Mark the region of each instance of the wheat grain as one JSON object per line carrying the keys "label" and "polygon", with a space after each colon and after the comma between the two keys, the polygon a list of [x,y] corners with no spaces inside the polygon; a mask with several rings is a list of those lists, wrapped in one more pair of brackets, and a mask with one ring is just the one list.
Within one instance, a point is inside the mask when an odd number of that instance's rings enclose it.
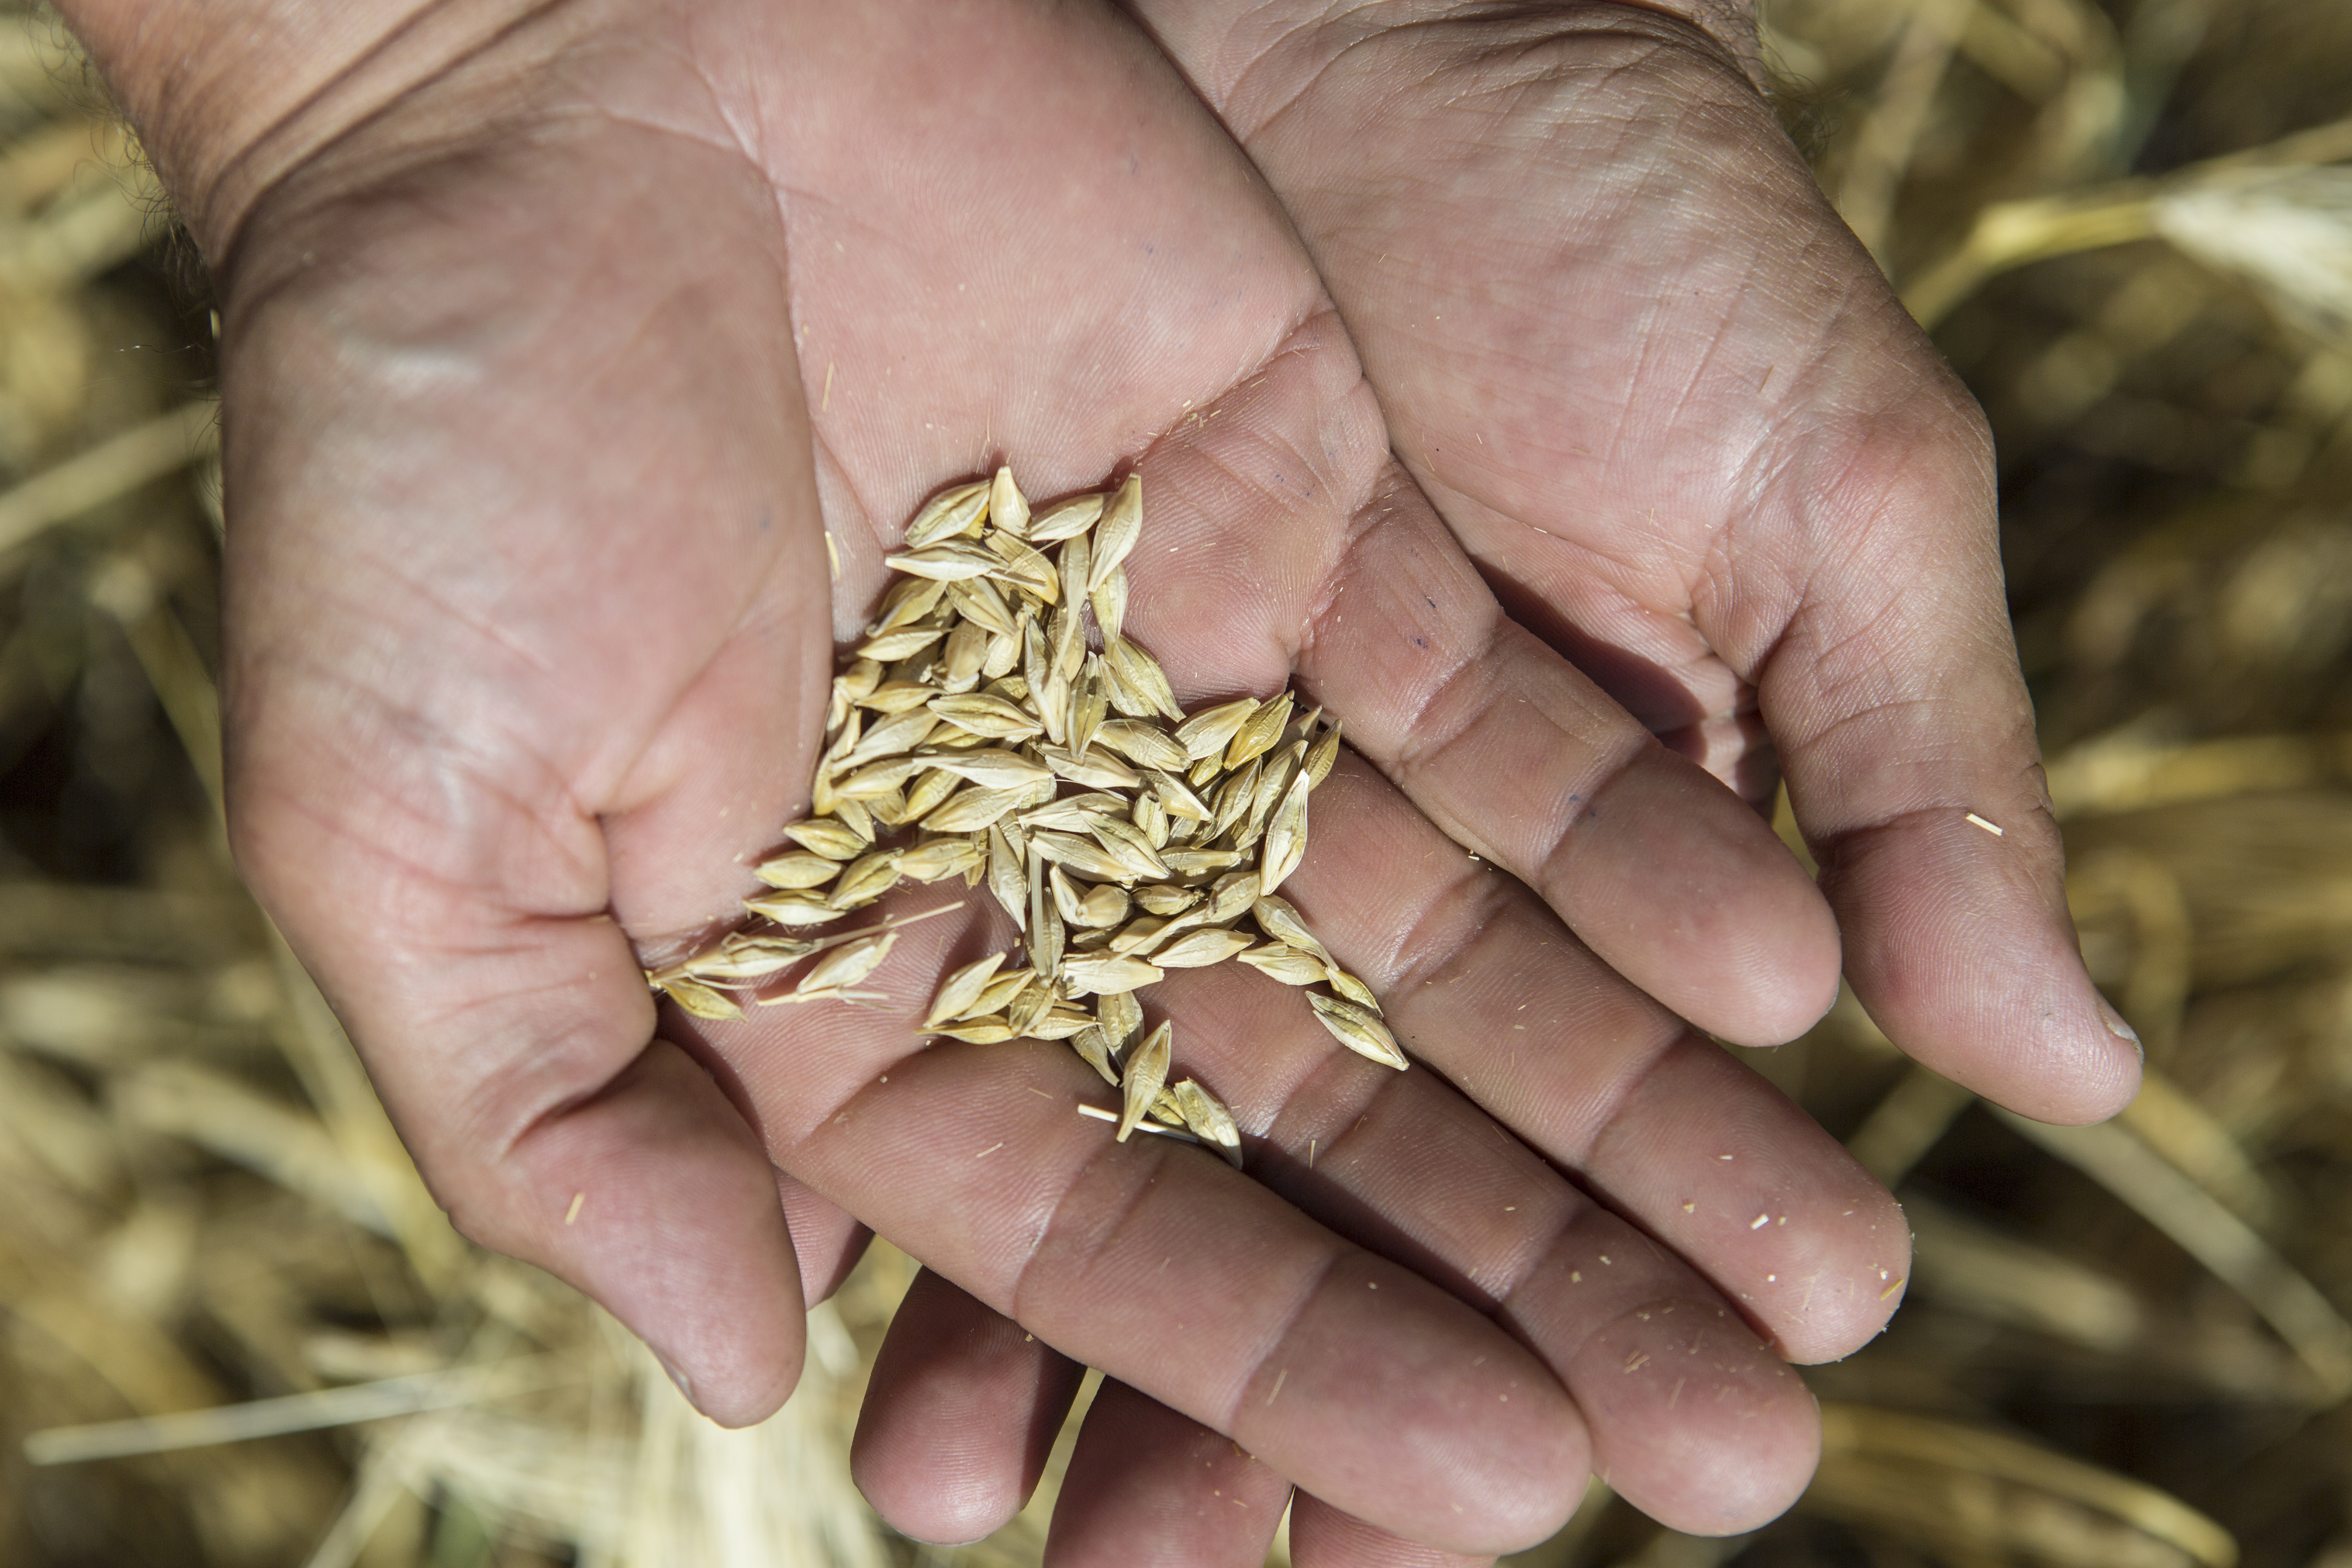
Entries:
{"label": "wheat grain", "polygon": [[795,990],[805,993],[829,988],[845,988],[867,978],[883,961],[898,939],[898,932],[890,931],[836,947],[823,957],[798,984]]}
{"label": "wheat grain", "polygon": [[[924,820],[955,793],[961,782],[955,774],[931,768],[919,775],[913,787],[907,792],[902,809],[896,819],[899,822]],[[932,847],[927,844],[916,847],[919,849]],[[918,874],[909,868],[906,874],[912,876]],[[931,877],[922,877],[923,880],[936,879]],[[909,850],[910,857],[918,851]]]}
{"label": "wheat grain", "polygon": [[1115,885],[1100,885],[1091,889],[1079,899],[1070,923],[1088,928],[1107,930],[1117,927],[1125,921],[1129,911],[1130,900],[1125,890]]}
{"label": "wheat grain", "polygon": [[1293,700],[1286,691],[1260,704],[1239,726],[1224,754],[1224,767],[1229,770],[1237,768],[1274,748],[1287,724]]}
{"label": "wheat grain", "polygon": [[1265,893],[1272,895],[1302,861],[1306,844],[1309,780],[1302,772],[1290,785],[1267,830],[1265,841],[1263,885]]}
{"label": "wheat grain", "polygon": [[898,864],[902,852],[895,849],[877,851],[856,860],[844,871],[827,899],[835,910],[842,910],[877,899],[898,881]]}
{"label": "wheat grain", "polygon": [[1034,546],[1068,540],[1091,529],[1103,513],[1108,498],[1097,492],[1055,503],[1033,516],[1025,538]]}
{"label": "wheat grain", "polygon": [[833,815],[859,837],[864,843],[870,845],[875,837],[874,826],[865,806],[853,800],[842,800],[837,802]]}
{"label": "wheat grain", "polygon": [[921,759],[926,765],[936,767],[986,788],[1001,790],[1023,788],[1053,780],[1054,771],[1042,761],[1010,751],[994,749],[963,752],[934,752]]}
{"label": "wheat grain", "polygon": [[[909,626],[931,613],[949,586],[939,580],[909,577],[898,582],[886,595],[876,618],[864,628],[868,638]],[[848,690],[852,701],[871,692],[880,678],[880,666],[870,659],[861,659],[836,679],[836,687]],[[853,675],[863,679],[863,689],[850,689]]]}
{"label": "wheat grain", "polygon": [[1097,1016],[1114,1055],[1121,1058],[1142,1037],[1143,1017],[1139,1001],[1130,993],[1118,993],[1102,997],[1096,1007]]}
{"label": "wheat grain", "polygon": [[1118,1075],[1108,1043],[1099,1025],[1090,1023],[1071,1036],[1070,1044],[1079,1056],[1113,1087],[1118,1085]]}
{"label": "wheat grain", "polygon": [[1130,474],[1107,505],[1093,535],[1093,562],[1087,584],[1089,591],[1100,585],[1125,561],[1139,539],[1142,523],[1140,476]]}
{"label": "wheat grain", "polygon": [[1068,1040],[1081,1031],[1095,1026],[1091,1016],[1067,1004],[1056,1003],[1030,1026],[1027,1032],[1032,1037],[1045,1040]]}
{"label": "wheat grain", "polygon": [[1340,995],[1376,1015],[1381,1012],[1375,994],[1361,980],[1334,964],[1325,964],[1323,978]]}
{"label": "wheat grain", "polygon": [[905,679],[890,679],[883,683],[857,702],[857,706],[885,716],[898,714],[913,708],[925,705],[939,693],[936,689],[923,682]]}
{"label": "wheat grain", "polygon": [[1212,966],[1234,957],[1252,946],[1255,939],[1248,933],[1213,928],[1191,931],[1154,952],[1150,961],[1164,969]]}
{"label": "wheat grain", "polygon": [[797,852],[776,856],[754,867],[754,875],[768,886],[781,889],[803,889],[821,886],[834,879],[842,870],[842,862],[811,852]]}
{"label": "wheat grain", "polygon": [[1281,942],[1273,942],[1236,953],[1240,961],[1286,984],[1302,986],[1324,983],[1331,971],[1311,954]]}
{"label": "wheat grain", "polygon": [[1217,1150],[1235,1169],[1242,1169],[1243,1162],[1238,1127],[1227,1108],[1195,1080],[1189,1079],[1174,1084],[1169,1091],[1185,1126],[1205,1144]]}
{"label": "wheat grain", "polygon": [[1070,728],[1074,743],[1070,749],[1048,744],[1038,748],[1040,759],[1059,777],[1092,789],[1111,790],[1132,790],[1141,787],[1143,778],[1131,768],[1100,748],[1089,748],[1080,754],[1074,746],[1079,736],[1077,726]]}
{"label": "wheat grain", "polygon": [[[1049,986],[1036,985],[1024,989],[1006,1014],[1006,1024],[1017,1037],[1034,1037],[1054,1006],[1055,994]],[[1038,970],[1041,974],[1054,974],[1058,964],[1050,964]]]}
{"label": "wheat grain", "polygon": [[1129,596],[1129,579],[1123,567],[1117,567],[1110,572],[1090,590],[1089,602],[1097,622],[1106,638],[1114,640],[1121,637]]}
{"label": "wheat grain", "polygon": [[747,910],[786,928],[802,928],[828,923],[845,912],[821,896],[801,891],[781,891],[744,900]]}
{"label": "wheat grain", "polygon": [[732,1020],[743,1017],[740,1005],[720,991],[682,976],[656,983],[657,988],[692,1016],[708,1019]]}
{"label": "wheat grain", "polygon": [[969,1018],[1007,1011],[1018,995],[1037,978],[1033,972],[1024,969],[1000,974],[987,983],[975,1001],[957,1015],[959,1018]]}
{"label": "wheat grain", "polygon": [[1025,535],[1031,512],[1027,500],[1019,489],[1009,466],[1000,466],[988,487],[986,520],[994,528],[1016,539]]}
{"label": "wheat grain", "polygon": [[1034,853],[1093,880],[1116,882],[1135,879],[1135,875],[1118,857],[1097,842],[1073,834],[1041,829],[1031,837]]}
{"label": "wheat grain", "polygon": [[929,703],[929,711],[939,719],[973,734],[992,739],[1017,742],[1028,740],[1042,732],[1043,723],[1010,700],[988,691],[971,694],[936,697]]}
{"label": "wheat grain", "polygon": [[886,563],[898,572],[948,583],[981,577],[1002,569],[1003,558],[983,545],[961,540],[951,540],[886,557]]}
{"label": "wheat grain", "polygon": [[[990,576],[1004,576],[1011,568],[1009,564],[996,569],[988,576],[947,584],[947,595],[966,623],[990,637],[1017,633],[1019,619]],[[1026,546],[1013,545],[1026,552]]]}
{"label": "wheat grain", "polygon": [[959,969],[949,976],[937,994],[923,1026],[928,1031],[959,1017],[979,999],[982,991],[1003,964],[1005,955],[999,952]]}
{"label": "wheat grain", "polygon": [[1141,959],[1115,953],[1104,955],[1090,954],[1068,957],[1062,966],[1067,990],[1072,996],[1134,990],[1163,978],[1162,971],[1156,965]]}
{"label": "wheat grain", "polygon": [[1156,1102],[1164,1083],[1172,1055],[1172,1026],[1164,1019],[1129,1057],[1121,1071],[1122,1112],[1116,1134],[1118,1142],[1124,1142]]}
{"label": "wheat grain", "polygon": [[1408,1064],[1391,1034],[1373,1013],[1353,1003],[1309,993],[1307,997],[1319,1021],[1344,1045],[1372,1060],[1401,1068]]}
{"label": "wheat grain", "polygon": [[944,803],[920,820],[926,830],[946,834],[974,833],[989,828],[1017,808],[1023,796],[1022,791],[973,788],[949,796]]}
{"label": "wheat grain", "polygon": [[[1143,533],[1140,480],[1033,510],[1007,467],[989,479],[950,487],[925,503],[888,563],[898,574],[831,688],[809,817],[783,830],[793,846],[753,868],[766,887],[745,908],[787,931],[821,926],[880,898],[902,879],[983,884],[1020,933],[1020,948],[959,967],[938,986],[923,1031],[975,1045],[1027,1037],[1061,1039],[1123,1095],[1118,1134],[1179,1128],[1239,1165],[1241,1139],[1231,1111],[1194,1078],[1169,1085],[1174,1034],[1164,1020],[1147,1036],[1136,992],[1171,970],[1239,961],[1283,984],[1307,988],[1316,1016],[1349,1049],[1395,1068],[1406,1065],[1370,986],[1339,966],[1277,891],[1304,860],[1311,794],[1337,761],[1340,729],[1286,692],[1234,699],[1187,716],[1156,658],[1126,633],[1130,563]],[[834,938],[737,932],[691,959],[647,973],[648,983],[693,1016],[721,1022],[742,1016],[730,990],[764,986],[804,958],[824,954],[803,976],[762,1004],[874,999],[856,987],[880,968],[897,940],[890,925]],[[909,827],[912,837],[877,844],[877,832]]]}
{"label": "wheat grain", "polygon": [[966,1043],[982,1045],[1002,1043],[1016,1037],[1015,1033],[1002,1017],[977,1019],[929,1032]]}
{"label": "wheat grain", "polygon": [[945,636],[944,628],[923,628],[919,626],[892,632],[869,639],[857,649],[859,658],[887,663],[905,658],[922,651]]}
{"label": "wheat grain", "polygon": [[1141,768],[1159,770],[1178,770],[1188,765],[1189,758],[1181,744],[1159,726],[1131,720],[1121,719],[1102,723],[1095,738],[1097,742]]}
{"label": "wheat grain", "polygon": [[935,496],[919,510],[906,531],[905,544],[910,550],[916,550],[964,532],[976,531],[988,510],[992,486],[986,482],[975,482],[952,487]]}

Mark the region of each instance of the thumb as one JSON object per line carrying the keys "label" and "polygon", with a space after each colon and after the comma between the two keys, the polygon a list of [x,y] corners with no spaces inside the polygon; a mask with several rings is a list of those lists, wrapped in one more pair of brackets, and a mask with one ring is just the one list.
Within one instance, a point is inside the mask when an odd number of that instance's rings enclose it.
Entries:
{"label": "thumb", "polygon": [[1812,458],[1842,476],[1791,475],[1796,493],[1825,498],[1806,531],[1826,542],[1799,607],[1759,676],[1760,702],[1780,753],[1794,814],[1822,868],[1821,884],[1840,921],[1848,975],[1857,995],[1888,1036],[1925,1065],[2026,1116],[2063,1123],[2113,1116],[2137,1091],[2140,1054],[2136,1036],[2094,988],[2080,956],[2064,898],[2063,848],[2041,771],[2032,713],[2005,610],[1994,521],[1990,446],[1972,407],[1916,434],[1881,428]]}

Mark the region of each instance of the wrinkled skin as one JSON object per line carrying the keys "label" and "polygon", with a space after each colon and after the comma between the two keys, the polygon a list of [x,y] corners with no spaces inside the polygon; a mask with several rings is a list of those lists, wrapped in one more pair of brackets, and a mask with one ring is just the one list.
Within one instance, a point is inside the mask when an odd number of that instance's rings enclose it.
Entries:
{"label": "wrinkled skin", "polygon": [[[1753,87],[1752,39],[1730,7],[1696,6],[1685,20],[1633,5],[1572,5],[1481,15],[1477,6],[1135,4],[1135,10],[1265,172],[1309,245],[1381,397],[1395,449],[1517,619],[1573,658],[1653,731],[1760,804],[1781,765],[1841,924],[1852,982],[1892,1037],[1936,1068],[2028,1113],[2070,1122],[2111,1114],[2133,1091],[2138,1053],[2084,978],[2064,910],[2059,858],[2001,602],[1982,422],[1824,204]],[[1063,1540],[1104,1542],[1065,1560],[1114,1560],[1119,1533],[1149,1529],[1187,1453],[1128,1399],[1091,1420],[1121,1488],[1071,1508]],[[1302,1498],[1292,1533],[1302,1561],[1444,1562],[1381,1544]],[[1580,920],[1576,929],[1627,974],[1660,984],[1664,949]],[[1625,1206],[1696,1259],[1720,1245],[1675,1224],[1674,1208]],[[1611,889],[1580,868],[1581,892],[1602,908],[1642,900],[1651,886],[1637,879]],[[1501,858],[1495,827],[1435,813],[1458,841]],[[1571,919],[1578,890],[1536,880]],[[1965,822],[1969,810],[2006,826],[1998,841]],[[1007,1465],[997,1495],[1020,1495],[1019,1470]],[[1233,1543],[1233,1562],[1254,1561],[1255,1537]]]}
{"label": "wrinkled skin", "polygon": [[[1117,1378],[1087,1420],[1049,1552],[1059,1562],[1255,1560],[1295,1481],[1299,1562],[1443,1562],[1524,1545],[1560,1522],[1595,1465],[1625,1497],[1685,1530],[1738,1531],[1780,1510],[1812,1467],[1812,1405],[1784,1362],[1844,1354],[1884,1323],[1907,1267],[1900,1214],[1812,1123],[1683,1020],[1750,1045],[1793,1037],[1829,1003],[1840,960],[1889,1032],[1931,1064],[2037,1115],[2089,1118],[2128,1095],[2131,1063],[2074,963],[1999,589],[1979,426],[1819,201],[1723,47],[1659,14],[1601,6],[1428,27],[1402,8],[1139,7],[1157,39],[1093,6],[604,3],[539,8],[339,120],[332,90],[301,110],[326,127],[212,221],[226,312],[229,779],[240,860],[344,1016],[434,1191],[467,1233],[573,1280],[641,1333],[716,1418],[759,1419],[797,1376],[802,1302],[830,1286],[870,1225],[928,1265],[877,1368],[856,1465],[886,1518],[931,1540],[982,1534],[1019,1505],[1081,1361]],[[1252,1177],[1156,1141],[1117,1147],[1069,1107],[1101,1086],[1059,1048],[917,1047],[911,1026],[941,971],[1005,939],[974,912],[910,928],[866,1008],[773,1008],[738,1026],[656,1020],[635,966],[706,937],[804,798],[835,638],[855,635],[898,527],[925,492],[1009,456],[1041,497],[1139,467],[1150,518],[1129,623],[1192,704],[1295,680],[1345,720],[1359,751],[1320,792],[1296,899],[1430,1069],[1392,1076],[1337,1050],[1291,994],[1251,973],[1187,972],[1160,987],[1184,1063],[1234,1106]],[[1732,789],[1763,787],[1769,731],[1839,921]]]}
{"label": "wrinkled skin", "polygon": [[[1754,45],[1721,4],[1693,7],[1709,32],[1639,5],[1581,3],[1524,9],[1368,3],[1303,26],[1284,7],[1138,5],[1263,169],[1306,236],[1380,395],[1396,448],[1454,532],[1520,616],[1660,734],[1759,801],[1769,792],[1771,745],[1839,921],[1848,977],[1878,1022],[1916,1058],[2022,1113],[2063,1122],[2111,1116],[2137,1089],[2137,1046],[2086,981],[2063,904],[2060,853],[2000,592],[1989,441],[1980,416],[1823,202],[1742,68]],[[1641,934],[1627,944],[1579,924],[1601,954],[1659,995],[1669,952]],[[1630,882],[1599,896],[1633,901],[1646,889]],[[2004,827],[1997,839],[1966,821],[1970,811]]]}

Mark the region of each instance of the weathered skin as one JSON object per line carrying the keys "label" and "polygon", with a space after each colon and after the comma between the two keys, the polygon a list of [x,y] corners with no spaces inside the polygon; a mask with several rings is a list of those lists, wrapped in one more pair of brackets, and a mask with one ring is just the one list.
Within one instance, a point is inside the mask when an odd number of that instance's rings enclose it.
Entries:
{"label": "weathered skin", "polygon": [[[645,1336],[717,1418],[759,1419],[797,1376],[803,1293],[826,1289],[871,1224],[937,1271],[898,1322],[857,1453],[860,1480],[894,1523],[934,1539],[982,1533],[1019,1505],[1076,1356],[1126,1384],[1086,1428],[1057,1561],[1250,1558],[1297,1482],[1300,1562],[1438,1562],[1525,1544],[1559,1522],[1594,1462],[1626,1497],[1686,1530],[1741,1530],[1784,1508],[1812,1466],[1813,1406],[1782,1361],[1843,1354],[1882,1325],[1907,1265],[1900,1214],[1816,1127],[1682,1020],[1748,1044],[1789,1038],[1829,1004],[1841,957],[1889,1033],[1937,1068],[2037,1115],[2087,1119],[2121,1103],[2134,1071],[2073,956],[1993,557],[1981,426],[1824,208],[1744,79],[1730,22],[1611,5],[1453,20],[1433,6],[1138,5],[1142,26],[1097,5],[354,0],[84,0],[70,5],[180,196],[220,279],[229,501],[227,717],[234,834],[247,873],[337,1003],[434,1190],[468,1234],[574,1280]],[[1299,679],[1362,750],[1318,795],[1296,898],[1430,1069],[1392,1077],[1345,1055],[1270,981],[1203,971],[1163,987],[1183,1058],[1240,1117],[1255,1181],[1181,1148],[1112,1145],[1068,1106],[1092,1079],[1066,1052],[911,1046],[930,986],[992,935],[942,920],[909,931],[867,1012],[810,1006],[662,1039],[635,966],[707,934],[804,797],[832,652],[879,588],[882,554],[925,491],[1009,456],[1042,497],[1139,463],[1150,501],[1129,624],[1193,703]],[[1827,905],[1737,795],[1769,778],[1769,732],[1827,876]],[[1213,1428],[1257,1457],[1193,1470]]]}

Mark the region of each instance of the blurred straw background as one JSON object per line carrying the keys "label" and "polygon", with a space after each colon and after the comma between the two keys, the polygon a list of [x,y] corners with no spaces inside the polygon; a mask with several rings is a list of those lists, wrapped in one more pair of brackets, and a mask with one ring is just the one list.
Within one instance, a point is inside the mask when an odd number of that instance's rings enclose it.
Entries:
{"label": "blurred straw background", "polygon": [[[1783,115],[1833,197],[1988,408],[2000,437],[2011,585],[2092,969],[2149,1045],[2149,1089],[2117,1123],[2063,1132],[2015,1121],[1903,1061],[1850,1001],[1803,1042],[1754,1058],[1899,1191],[1918,1237],[1916,1279],[1891,1332],[1851,1361],[1811,1373],[1829,1417],[1821,1478],[1794,1513],[1750,1539],[1709,1542],[1660,1531],[1600,1490],[1530,1568],[1874,1567],[2352,1568],[2352,6],[2332,0],[1763,0]],[[0,1561],[33,1565],[722,1568],[1034,1563],[1053,1489],[989,1543],[927,1552],[876,1526],[846,1482],[845,1451],[865,1368],[911,1268],[886,1247],[813,1319],[809,1379],[784,1414],[753,1433],[721,1434],[691,1415],[629,1339],[567,1289],[457,1239],[408,1167],[331,1016],[238,887],[218,830],[210,313],[154,188],[60,29],[21,0],[0,0]]]}

